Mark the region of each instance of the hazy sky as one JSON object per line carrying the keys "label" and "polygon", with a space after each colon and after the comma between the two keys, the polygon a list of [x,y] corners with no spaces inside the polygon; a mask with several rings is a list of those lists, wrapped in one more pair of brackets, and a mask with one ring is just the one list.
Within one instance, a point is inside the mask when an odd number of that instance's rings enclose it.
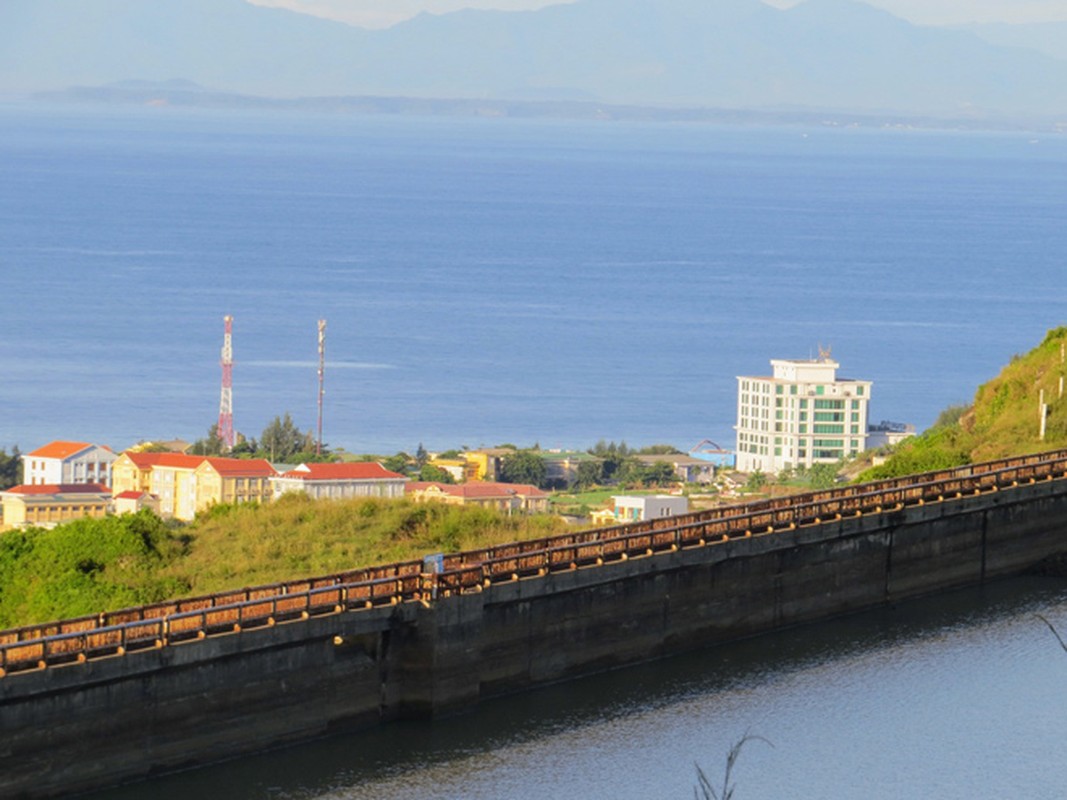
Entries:
{"label": "hazy sky", "polygon": [[[865,0],[870,5],[879,7],[919,24],[960,24],[970,22],[1024,22],[1067,21],[1067,0]],[[539,8],[561,0],[248,0],[258,5],[283,7],[344,21],[365,27],[385,27],[424,11],[443,13],[467,7],[472,8],[514,10]],[[764,0],[772,5],[783,7],[795,5],[799,0]]]}

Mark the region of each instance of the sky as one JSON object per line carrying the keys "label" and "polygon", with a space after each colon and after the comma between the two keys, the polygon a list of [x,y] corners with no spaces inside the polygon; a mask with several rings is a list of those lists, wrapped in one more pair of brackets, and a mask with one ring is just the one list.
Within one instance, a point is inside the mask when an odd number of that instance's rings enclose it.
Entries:
{"label": "sky", "polygon": [[[529,10],[560,2],[560,0],[247,0],[257,5],[281,7],[343,21],[363,27],[374,28],[387,27],[422,12],[444,13],[464,8],[511,10]],[[1031,23],[1067,20],[1067,0],[866,0],[867,4],[878,7],[918,24],[931,25],[956,25],[977,22]],[[800,0],[764,0],[772,5],[785,8],[794,5]]]}

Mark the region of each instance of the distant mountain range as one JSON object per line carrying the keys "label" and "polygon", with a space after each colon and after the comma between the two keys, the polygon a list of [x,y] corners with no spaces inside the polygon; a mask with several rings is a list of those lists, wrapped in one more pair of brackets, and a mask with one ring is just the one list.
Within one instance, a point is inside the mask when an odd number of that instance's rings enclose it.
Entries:
{"label": "distant mountain range", "polygon": [[425,14],[386,30],[370,31],[288,11],[254,6],[242,0],[5,0],[0,10],[0,91],[23,92],[135,80],[188,80],[220,92],[273,97],[368,95],[501,101],[532,100],[771,110],[779,112],[825,110],[983,118],[1022,115],[1067,120],[1067,60],[1054,58],[1056,37],[1048,37],[1045,53],[1019,44],[1041,41],[1037,32],[1007,27],[958,30],[920,27],[852,0],[809,0],[785,12],[754,0],[584,0],[526,12],[462,11],[438,16]]}

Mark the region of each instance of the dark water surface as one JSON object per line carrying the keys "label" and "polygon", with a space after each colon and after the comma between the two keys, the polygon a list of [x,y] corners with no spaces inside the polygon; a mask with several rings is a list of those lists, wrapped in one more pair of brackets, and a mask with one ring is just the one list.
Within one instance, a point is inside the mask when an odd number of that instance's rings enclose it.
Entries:
{"label": "dark water surface", "polygon": [[928,425],[946,405],[969,401],[977,386],[1067,318],[1063,255],[1067,248],[1067,137],[825,129],[197,113],[163,109],[98,112],[0,105],[0,274],[4,278],[0,342],[0,446],[30,448],[56,438],[94,440],[122,448],[141,438],[200,437],[217,418],[223,314],[235,316],[235,426],[252,437],[287,409],[303,429],[315,427],[317,318],[328,319],[326,441],[360,453],[499,444],[588,447],[602,436],[638,445],[667,441],[685,449],[707,436],[732,446],[737,374],[765,374],[770,358],[807,357],[830,345],[846,376],[873,380],[872,416]]}
{"label": "dark water surface", "polygon": [[1037,616],[1039,612],[1067,631],[1067,581],[1029,577],[920,600],[887,609],[753,639],[488,702],[470,714],[431,723],[397,723],[369,732],[337,737],[93,795],[94,800],[186,800],[190,798],[337,800],[450,799],[692,798],[696,762],[718,777],[731,744],[747,733],[766,738],[746,744],[736,770],[737,800],[749,798],[990,798],[995,797],[1060,798],[1067,794],[1067,734],[1067,655]]}

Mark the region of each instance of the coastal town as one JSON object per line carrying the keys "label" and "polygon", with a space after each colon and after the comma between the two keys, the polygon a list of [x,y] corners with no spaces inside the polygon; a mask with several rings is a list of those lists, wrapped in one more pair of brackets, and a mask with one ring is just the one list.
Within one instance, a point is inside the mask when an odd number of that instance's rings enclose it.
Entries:
{"label": "coastal town", "polygon": [[[666,444],[633,451],[625,445],[599,443],[588,451],[521,449],[511,446],[428,453],[420,445],[416,454],[342,461],[340,454],[315,455],[311,445],[299,454],[308,458],[291,464],[263,457],[244,442],[236,448],[214,447],[219,454],[207,454],[202,444],[176,440],[144,442],[117,452],[104,444],[58,439],[20,455],[22,479],[0,493],[0,529],[50,527],[80,518],[132,513],[146,509],[163,518],[188,523],[215,505],[272,502],[295,491],[314,499],[395,498],[490,508],[509,514],[544,514],[556,510],[551,493],[608,486],[619,490],[581,516],[580,522],[605,525],[683,514],[689,510],[689,496],[729,498],[741,487],[770,478],[804,474],[822,465],[841,465],[865,452],[888,448],[914,433],[907,425],[868,424],[872,381],[837,377],[838,363],[823,351],[817,360],[772,360],[770,376],[738,376],[737,452],[705,439],[686,453]],[[294,431],[289,415],[275,422],[276,430]],[[224,401],[220,421],[232,425],[232,407]],[[311,444],[311,435],[295,431],[297,443]]]}

